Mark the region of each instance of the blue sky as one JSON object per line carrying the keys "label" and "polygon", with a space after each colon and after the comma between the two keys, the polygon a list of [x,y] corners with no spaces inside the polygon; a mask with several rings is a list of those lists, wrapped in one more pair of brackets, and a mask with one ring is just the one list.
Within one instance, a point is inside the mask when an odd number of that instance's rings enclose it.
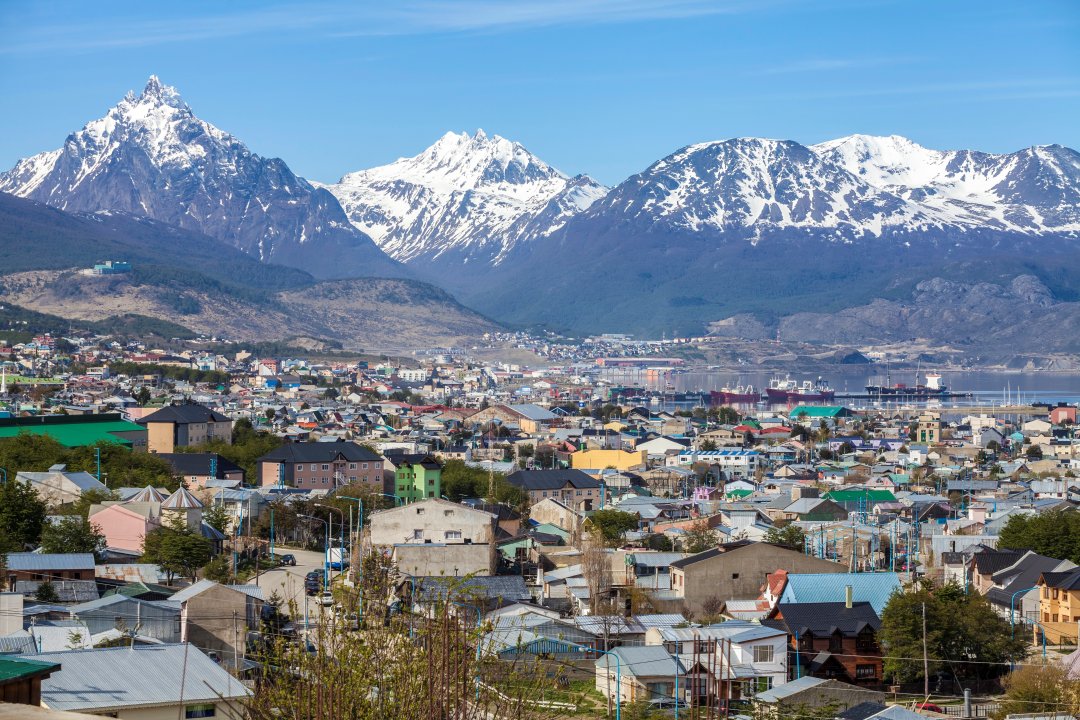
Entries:
{"label": "blue sky", "polygon": [[929,147],[1007,151],[1034,144],[1059,143],[1080,149],[1080,1],[855,0],[395,0],[391,2],[188,2],[168,10],[152,2],[27,2],[4,0],[0,4],[0,96],[5,110],[0,135],[0,168],[8,168],[20,157],[60,146],[67,133],[100,116],[129,89],[140,89],[151,73],[177,87],[197,114],[246,142],[257,153],[284,158],[298,174],[323,181],[420,151],[445,132],[480,128],[514,139],[566,173],[586,172],[606,183],[615,183],[685,144],[745,135],[791,139],[810,143],[854,133],[903,134]]}

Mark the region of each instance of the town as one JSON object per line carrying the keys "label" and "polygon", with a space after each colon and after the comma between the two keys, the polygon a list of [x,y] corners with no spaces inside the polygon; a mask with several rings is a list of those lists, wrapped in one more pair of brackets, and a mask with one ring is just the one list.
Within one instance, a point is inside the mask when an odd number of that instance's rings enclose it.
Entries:
{"label": "town", "polygon": [[474,359],[467,350],[444,348],[405,358],[278,356],[243,349],[164,348],[102,336],[42,335],[0,348],[0,538],[5,582],[0,598],[0,684],[5,702],[93,716],[156,718],[308,717],[313,708],[333,708],[318,717],[599,717],[1000,718],[1074,712],[1079,684],[1080,464],[1073,433],[1077,408],[1064,402],[972,410],[930,402],[664,405],[663,394],[613,385],[603,367],[671,368],[677,361],[613,335],[596,343],[606,353],[570,358],[556,351],[537,367]]}

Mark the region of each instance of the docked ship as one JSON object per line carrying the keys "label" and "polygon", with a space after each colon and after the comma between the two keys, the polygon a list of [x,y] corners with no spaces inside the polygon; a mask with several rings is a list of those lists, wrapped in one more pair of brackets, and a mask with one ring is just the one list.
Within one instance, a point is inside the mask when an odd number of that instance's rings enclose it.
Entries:
{"label": "docked ship", "polygon": [[755,404],[761,400],[761,394],[756,391],[752,385],[737,385],[733,387],[726,386],[717,391],[710,391],[710,405]]}
{"label": "docked ship", "polygon": [[942,377],[939,373],[926,373],[925,378],[925,384],[919,383],[912,385],[900,383],[881,385],[866,385],[867,394],[874,398],[882,398],[886,399],[901,398],[908,399],[949,397],[950,394],[947,387],[941,383]]}
{"label": "docked ship", "polygon": [[765,392],[770,403],[805,402],[828,402],[833,400],[836,392],[829,386],[828,382],[819,377],[815,380],[809,380],[798,381],[787,376],[783,378],[773,378]]}

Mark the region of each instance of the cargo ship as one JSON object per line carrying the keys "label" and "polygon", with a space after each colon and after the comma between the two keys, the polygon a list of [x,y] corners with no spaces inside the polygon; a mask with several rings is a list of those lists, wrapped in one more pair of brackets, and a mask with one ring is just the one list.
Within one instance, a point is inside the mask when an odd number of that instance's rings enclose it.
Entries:
{"label": "cargo ship", "polygon": [[947,387],[941,383],[942,377],[939,373],[926,373],[925,378],[925,384],[916,382],[915,386],[901,383],[881,385],[867,385],[865,389],[868,395],[874,398],[890,399],[895,398],[938,398],[951,396]]}
{"label": "cargo ship", "polygon": [[828,382],[819,377],[815,380],[808,380],[798,381],[787,376],[783,378],[773,378],[766,390],[768,401],[774,403],[803,402],[829,402],[835,398],[835,391],[829,386]]}
{"label": "cargo ship", "polygon": [[734,387],[724,387],[717,391],[710,391],[710,401],[711,405],[749,404],[755,404],[761,400],[761,394],[756,391],[752,385],[738,385]]}

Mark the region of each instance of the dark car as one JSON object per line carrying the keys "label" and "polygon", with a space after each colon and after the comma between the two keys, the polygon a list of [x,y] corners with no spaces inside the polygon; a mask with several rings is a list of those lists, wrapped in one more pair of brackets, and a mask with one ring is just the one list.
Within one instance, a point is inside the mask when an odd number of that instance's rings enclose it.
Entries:
{"label": "dark car", "polygon": [[290,554],[283,554],[278,556],[281,565],[288,566],[296,566],[296,559],[294,555]]}

